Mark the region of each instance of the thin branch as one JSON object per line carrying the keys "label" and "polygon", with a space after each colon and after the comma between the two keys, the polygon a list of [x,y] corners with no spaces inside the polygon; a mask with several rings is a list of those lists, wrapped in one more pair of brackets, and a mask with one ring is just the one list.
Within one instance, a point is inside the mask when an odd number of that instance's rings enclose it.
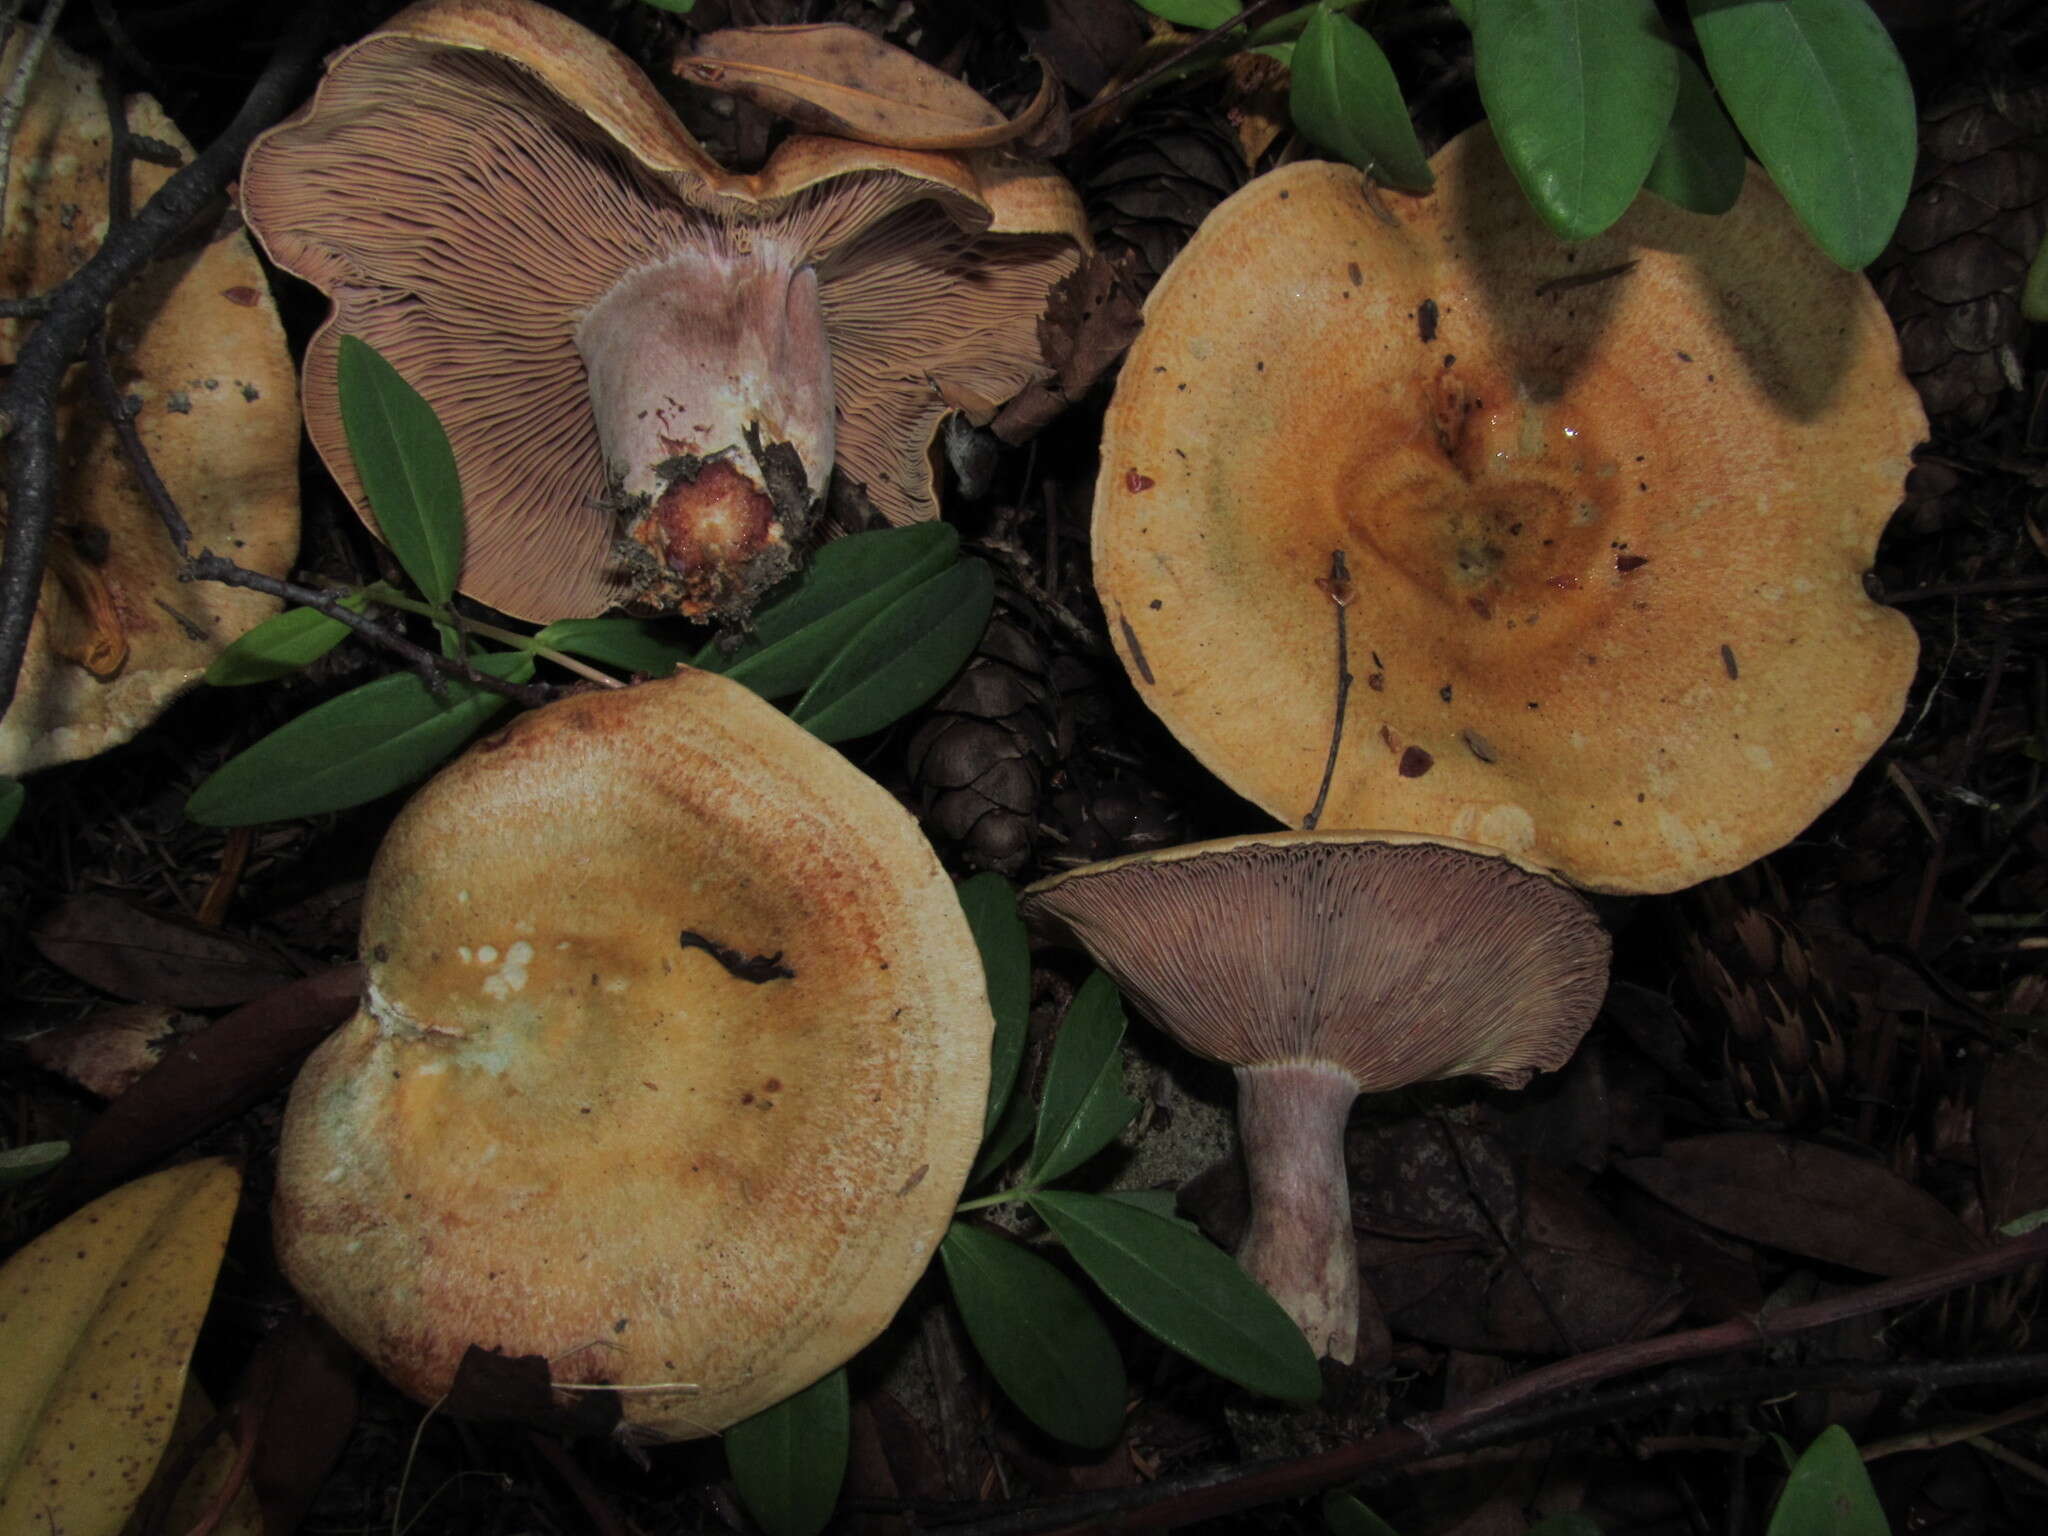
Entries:
{"label": "thin branch", "polygon": [[[1302,1497],[1368,1473],[1402,1466],[1495,1437],[1509,1440],[1582,1420],[1597,1423],[1663,1400],[1663,1394],[1697,1398],[1704,1380],[1746,1384],[1766,1375],[1784,1391],[1787,1372],[1683,1373],[1681,1390],[1669,1389],[1672,1377],[1587,1400],[1574,1395],[1616,1377],[1688,1360],[1761,1348],[1792,1335],[1924,1300],[2048,1260],[2048,1228],[1918,1275],[1870,1285],[1815,1303],[1595,1350],[1534,1370],[1468,1400],[1329,1452],[1068,1498],[946,1527],[962,1536],[1080,1536],[1084,1532],[1158,1530],[1215,1518],[1275,1501]],[[2048,1379],[2048,1355],[1875,1367],[1859,1361],[1812,1378],[1824,1386],[1851,1374],[1859,1385],[1935,1385]]]}
{"label": "thin branch", "polygon": [[1073,139],[1077,142],[1198,53],[1239,29],[1247,29],[1291,4],[1296,0],[1255,0],[1236,16],[1190,40],[1187,44],[1108,95],[1090,103],[1074,115],[1072,122]]}
{"label": "thin branch", "polygon": [[1336,666],[1334,718],[1328,755],[1315,802],[1301,823],[1305,830],[1314,830],[1322,817],[1337,766],[1346,719],[1348,698],[1354,679],[1348,664],[1348,608],[1355,595],[1344,551],[1332,552],[1329,577],[1317,579],[1317,585],[1334,604],[1336,629]]}
{"label": "thin branch", "polygon": [[[64,8],[65,0],[46,0],[42,14],[25,44],[13,75],[0,98],[0,209],[5,207],[11,176],[11,161],[14,142],[36,72]],[[20,8],[18,3],[8,6],[7,25],[10,31]]]}
{"label": "thin branch", "polygon": [[57,514],[58,448],[56,396],[67,369],[103,321],[106,308],[138,271],[224,191],[255,135],[284,112],[325,33],[328,6],[317,1],[295,8],[290,28],[226,131],[167,182],[130,221],[110,232],[96,253],[52,294],[49,313],[19,348],[14,369],[0,388],[0,435],[7,438],[5,492],[9,515],[0,563],[0,716],[12,704],[40,590],[49,536]]}

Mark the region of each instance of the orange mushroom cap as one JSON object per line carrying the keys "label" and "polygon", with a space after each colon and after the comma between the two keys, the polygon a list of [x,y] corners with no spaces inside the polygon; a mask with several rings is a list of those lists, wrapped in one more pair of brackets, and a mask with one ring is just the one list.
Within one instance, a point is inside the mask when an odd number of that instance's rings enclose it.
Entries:
{"label": "orange mushroom cap", "polygon": [[[59,402],[58,517],[17,695],[0,724],[0,773],[15,775],[94,755],[132,739],[189,687],[230,643],[279,610],[278,599],[248,590],[181,580],[183,561],[78,367],[67,380]],[[297,399],[291,357],[261,262],[244,233],[231,228],[145,270],[109,307],[108,359],[120,392],[139,406],[135,427],[155,469],[189,525],[196,550],[209,548],[273,578],[287,574],[299,543]],[[30,85],[16,133],[0,240],[0,293],[21,298],[54,291],[96,253],[108,230],[109,125],[102,71],[57,42],[50,44]],[[153,98],[139,93],[126,98],[127,129],[192,155],[191,146]],[[131,165],[131,200],[139,208],[176,170],[138,158]],[[0,363],[11,363],[31,321],[0,318]],[[17,27],[0,62],[0,78],[12,78],[29,30]]]}
{"label": "orange mushroom cap", "polygon": [[468,1346],[546,1357],[556,1384],[616,1385],[625,1426],[650,1438],[687,1438],[716,1431],[807,1386],[876,1336],[920,1275],[947,1224],[980,1138],[993,1027],[977,950],[950,883],[912,820],[877,783],[738,684],[686,668],[672,679],[566,699],[521,717],[436,776],[403,811],[377,855],[361,929],[369,992],[360,1014],[314,1053],[293,1089],[282,1138],[274,1227],[284,1268],[298,1290],[391,1380],[423,1402],[446,1394]]}
{"label": "orange mushroom cap", "polygon": [[1568,248],[1541,225],[1482,125],[1439,152],[1432,196],[1369,198],[1355,170],[1301,162],[1256,180],[1214,211],[1153,292],[1108,417],[1094,521],[1095,574],[1113,639],[1141,695],[1215,774],[1284,822],[1299,824],[1315,802],[1331,743],[1337,672],[1331,561],[1341,551],[1350,569],[1348,718],[1322,826],[1393,826],[1494,844],[1606,891],[1669,891],[1733,869],[1787,842],[1837,797],[1899,719],[1918,649],[1908,621],[1866,597],[1862,579],[1926,423],[1874,291],[1814,248],[1760,170],[1726,216],[1704,218],[1646,194],[1607,234]]}
{"label": "orange mushroom cap", "polygon": [[728,174],[689,135],[643,74],[612,46],[533,0],[423,0],[333,58],[314,100],[251,147],[241,189],[249,223],[276,262],[329,292],[335,312],[307,349],[304,384],[308,432],[359,512],[369,517],[343,436],[337,393],[339,337],[356,334],[378,348],[435,408],[455,447],[469,520],[462,590],[529,621],[590,614],[637,599],[695,614],[739,614],[782,572],[836,460],[893,522],[937,515],[929,448],[942,417],[955,409],[986,413],[1043,372],[1036,326],[1048,289],[1076,266],[1087,240],[1077,197],[1057,176],[994,153],[930,154],[807,136],[787,140],[757,175]]}

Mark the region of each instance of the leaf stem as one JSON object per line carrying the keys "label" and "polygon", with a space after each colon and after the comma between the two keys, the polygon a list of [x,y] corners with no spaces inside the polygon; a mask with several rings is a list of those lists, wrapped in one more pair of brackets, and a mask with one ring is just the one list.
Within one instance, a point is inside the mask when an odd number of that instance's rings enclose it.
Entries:
{"label": "leaf stem", "polygon": [[452,625],[462,631],[480,636],[549,661],[592,682],[611,688],[623,688],[623,682],[555,649],[539,644],[535,637],[520,634],[495,625],[461,616],[449,608],[386,591],[371,599],[383,605]]}
{"label": "leaf stem", "polygon": [[962,1201],[955,1206],[955,1214],[1012,1203],[1022,1203],[1039,1192],[1043,1186],[1036,1184],[1027,1184],[1010,1187],[991,1194]]}

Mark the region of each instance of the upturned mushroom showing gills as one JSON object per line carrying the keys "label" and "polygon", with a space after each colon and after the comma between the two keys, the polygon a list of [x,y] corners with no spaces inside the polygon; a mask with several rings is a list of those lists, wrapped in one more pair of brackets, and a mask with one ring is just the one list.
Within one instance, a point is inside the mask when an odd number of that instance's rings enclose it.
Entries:
{"label": "upturned mushroom showing gills", "polygon": [[646,1439],[713,1433],[807,1386],[876,1336],[922,1272],[945,1229],[980,1138],[993,1025],[976,948],[950,883],[910,817],[870,778],[737,683],[686,668],[672,679],[557,701],[485,739],[417,793],[379,850],[366,893],[361,939],[368,989],[358,1016],[314,1053],[295,1084],[284,1123],[274,1216],[280,1259],[299,1292],[396,1385],[425,1403],[447,1394],[468,1346],[546,1359],[556,1388],[612,1386],[625,1430]]}
{"label": "upturned mushroom showing gills", "polygon": [[808,135],[785,140],[758,175],[727,173],[694,141],[643,74],[609,44],[533,0],[423,0],[334,57],[314,100],[250,149],[241,186],[245,216],[274,261],[327,291],[335,307],[303,364],[307,430],[359,513],[370,517],[346,447],[337,395],[339,339],[357,335],[381,352],[438,412],[457,454],[469,522],[462,590],[521,619],[548,621],[631,603],[698,616],[739,616],[782,574],[836,463],[892,522],[936,516],[930,448],[941,419],[955,409],[987,414],[1043,371],[1036,328],[1049,288],[1077,265],[1087,237],[1077,197],[1059,176],[993,151],[953,154],[886,149]]}
{"label": "upturned mushroom showing gills", "polygon": [[1646,193],[1608,233],[1571,247],[1547,232],[1482,125],[1438,153],[1433,195],[1372,194],[1351,168],[1299,162],[1254,181],[1214,211],[1153,292],[1107,419],[1093,530],[1095,575],[1112,637],[1141,696],[1215,774],[1284,823],[1304,825],[1330,757],[1338,667],[1329,577],[1340,553],[1350,573],[1348,716],[1320,825],[1402,827],[1502,847],[1598,890],[1668,892],[1728,871],[1783,845],[1837,798],[1900,718],[1918,647],[1905,616],[1868,598],[1862,581],[1926,424],[1884,312],[1865,278],[1838,269],[1807,237],[1758,168],[1727,215],[1697,216]]}
{"label": "upturned mushroom showing gills", "polygon": [[1395,833],[1271,833],[1179,847],[1077,868],[1029,888],[1021,908],[1033,922],[1058,929],[1089,952],[1149,1019],[1190,1050],[1236,1069],[1239,1122],[1253,1210],[1238,1261],[1292,1314],[1317,1352],[1348,1363],[1357,1347],[1359,1289],[1344,1151],[1345,1121],[1357,1095],[1471,1073],[1511,1087],[1565,1063],[1596,1015],[1606,988],[1610,941],[1585,901],[1555,878],[1491,849]]}

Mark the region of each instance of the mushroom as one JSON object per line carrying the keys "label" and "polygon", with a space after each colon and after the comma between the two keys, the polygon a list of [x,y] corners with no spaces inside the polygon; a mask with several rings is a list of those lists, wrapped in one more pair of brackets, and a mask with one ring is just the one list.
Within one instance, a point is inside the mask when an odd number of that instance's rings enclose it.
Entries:
{"label": "mushroom", "polygon": [[836,463],[894,523],[936,516],[930,445],[943,417],[958,409],[982,419],[1043,372],[1036,325],[1049,288],[1076,266],[1087,241],[1078,199],[1059,176],[994,152],[924,154],[805,135],[786,140],[757,175],[725,172],[684,129],[647,79],[611,45],[532,0],[423,0],[333,58],[314,100],[251,147],[241,187],[245,214],[271,257],[328,292],[335,307],[305,355],[307,430],[359,513],[370,518],[344,442],[337,392],[339,338],[366,339],[434,406],[455,447],[469,520],[462,590],[527,621],[586,615],[632,601],[693,615],[737,617],[783,572]]}
{"label": "mushroom", "polygon": [[1061,931],[1085,948],[1147,1016],[1188,1049],[1236,1069],[1239,1121],[1253,1210],[1238,1260],[1294,1318],[1318,1353],[1349,1363],[1357,1344],[1359,1285],[1344,1155],[1345,1120],[1357,1095],[1472,1073],[1512,1087],[1566,1062],[1597,1013],[1605,988],[1610,941],[1584,900],[1546,872],[1494,850],[1441,839],[1386,832],[1290,833],[1238,837],[1140,854],[1074,869],[1028,888],[1021,908],[1034,923]]}
{"label": "mushroom", "polygon": [[804,1388],[877,1335],[923,1270],[947,1224],[980,1138],[993,1025],[976,948],[950,883],[912,820],[879,785],[739,684],[687,668],[671,679],[571,697],[524,715],[439,774],[405,807],[375,858],[360,939],[368,980],[361,1012],[312,1056],[293,1088],[282,1135],[274,1224],[284,1270],[303,1296],[399,1388],[428,1403],[446,1394],[468,1346],[547,1359],[556,1386],[616,1388],[626,1430],[651,1439],[710,1434]]}
{"label": "mushroom", "polygon": [[1438,153],[1433,196],[1370,195],[1353,169],[1300,162],[1256,180],[1213,212],[1152,294],[1107,419],[1093,533],[1096,580],[1115,643],[1140,694],[1212,772],[1283,822],[1303,825],[1329,761],[1337,671],[1334,611],[1323,586],[1341,552],[1357,596],[1347,611],[1354,688],[1322,826],[1392,826],[1501,846],[1603,891],[1668,892],[1734,869],[1786,843],[1836,799],[1900,717],[1918,646],[1907,619],[1867,597],[1862,579],[1926,423],[1871,285],[1815,248],[1759,169],[1727,215],[1700,217],[1647,194],[1607,234],[1567,247],[1546,231],[1482,125]]}
{"label": "mushroom", "polygon": [[[132,739],[188,688],[227,645],[279,609],[278,600],[248,590],[180,581],[181,559],[79,368],[66,380],[61,404],[56,525],[16,698],[0,723],[0,774],[17,775],[93,755]],[[291,359],[261,264],[245,235],[231,228],[145,270],[111,306],[106,333],[110,365],[151,461],[191,528],[195,548],[211,547],[270,577],[286,575],[298,545],[298,415]],[[96,253],[108,230],[110,127],[103,73],[60,44],[51,43],[33,78],[16,132],[0,241],[0,294],[26,298],[55,289]],[[136,93],[124,102],[128,131],[192,155],[191,147],[152,98]],[[130,162],[131,198],[139,207],[176,169],[139,159]],[[32,320],[0,318],[0,364],[10,364]],[[0,77],[12,78],[29,29],[17,28],[0,60]]]}

